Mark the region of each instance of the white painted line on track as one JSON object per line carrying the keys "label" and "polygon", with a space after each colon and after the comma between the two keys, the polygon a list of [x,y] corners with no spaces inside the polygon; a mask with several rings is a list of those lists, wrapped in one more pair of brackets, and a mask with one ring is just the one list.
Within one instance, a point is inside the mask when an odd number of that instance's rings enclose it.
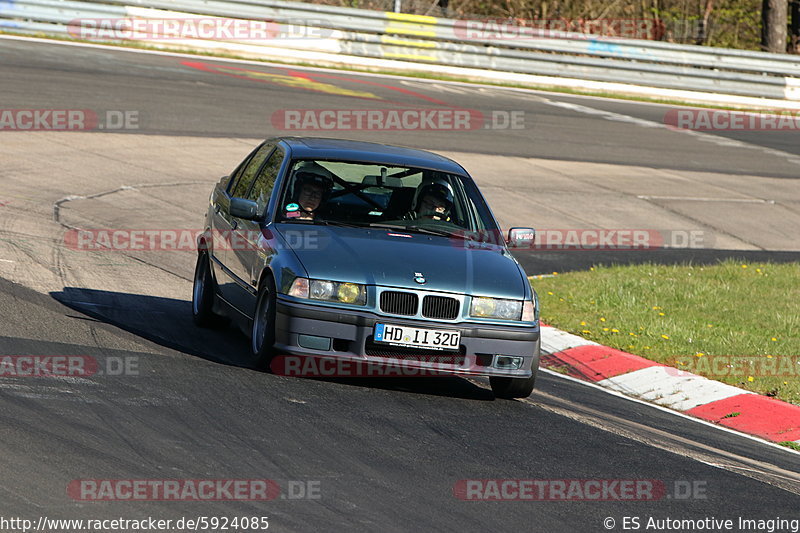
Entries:
{"label": "white painted line on track", "polygon": [[[700,140],[727,147],[753,149],[771,156],[786,158],[788,162],[800,166],[800,157],[793,154],[707,133],[674,127],[661,123],[566,102],[559,102],[548,99],[544,96],[552,98],[555,93],[539,89],[531,89],[515,87],[505,87],[485,84],[431,79],[431,83],[441,86],[480,87],[508,93],[520,93],[528,95],[540,95],[536,99],[545,104],[572,110],[577,112],[599,116],[611,121],[630,123],[649,128],[662,128],[692,136]],[[315,72],[343,71],[342,69],[317,67],[297,66],[288,64],[241,59],[223,58],[158,50],[147,50],[89,43],[76,42],[21,36],[0,34],[0,39],[15,40],[116,51],[229,63],[254,65],[278,68],[287,68]],[[566,94],[570,98],[585,98],[597,101],[608,101],[623,102],[627,104],[658,105],[675,108],[681,104],[662,104],[642,102],[588,95],[576,95]],[[389,78],[426,83],[418,78],[396,74],[382,74],[345,70],[349,75],[378,78]],[[685,107],[698,107],[687,103]]]}
{"label": "white painted line on track", "polygon": [[[594,383],[585,381],[571,376],[540,367],[539,371],[544,372],[552,376],[586,386],[626,400],[653,408],[658,410],[711,428],[738,436],[773,448],[800,455],[800,452],[784,446],[735,430],[698,418],[674,410],[670,408],[629,396],[620,392],[604,388]],[[528,401],[534,401],[529,398]]]}
{"label": "white painted line on track", "polygon": [[659,128],[695,137],[696,139],[725,147],[753,149],[771,156],[784,158],[789,162],[796,165],[800,165],[800,157],[790,153],[719,136],[692,130],[677,128],[666,124],[594,108],[577,104],[543,99],[545,104],[585,114],[597,116],[610,121],[628,123],[647,128]]}
{"label": "white painted line on track", "polygon": [[637,198],[647,200],[672,200],[685,201],[708,202],[721,202],[750,203],[775,204],[775,200],[771,200],[755,198],[719,198],[697,197],[666,196],[637,195]]}

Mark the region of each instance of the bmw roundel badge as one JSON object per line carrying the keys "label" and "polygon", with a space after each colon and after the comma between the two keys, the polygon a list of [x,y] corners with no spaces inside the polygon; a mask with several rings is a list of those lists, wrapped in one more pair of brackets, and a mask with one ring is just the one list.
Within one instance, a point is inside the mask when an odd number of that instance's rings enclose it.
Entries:
{"label": "bmw roundel badge", "polygon": [[414,279],[415,282],[419,284],[425,284],[426,280],[423,274],[418,272],[415,272]]}

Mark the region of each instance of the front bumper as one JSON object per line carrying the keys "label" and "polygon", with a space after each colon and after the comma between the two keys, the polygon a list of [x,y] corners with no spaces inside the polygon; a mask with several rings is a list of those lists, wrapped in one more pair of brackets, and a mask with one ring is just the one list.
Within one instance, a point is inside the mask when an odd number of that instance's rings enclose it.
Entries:
{"label": "front bumper", "polygon": [[[337,309],[302,303],[279,296],[277,300],[275,352],[280,355],[314,356],[359,362],[396,362],[409,369],[429,369],[433,367],[439,372],[447,374],[509,377],[522,378],[530,377],[538,367],[540,354],[540,326],[503,326],[462,322],[443,322],[432,320],[414,320],[376,314],[366,310]],[[461,346],[458,352],[423,350],[385,346],[372,343],[375,322],[431,329],[457,330],[461,332]],[[497,368],[497,355],[522,358],[522,364],[516,369]]]}

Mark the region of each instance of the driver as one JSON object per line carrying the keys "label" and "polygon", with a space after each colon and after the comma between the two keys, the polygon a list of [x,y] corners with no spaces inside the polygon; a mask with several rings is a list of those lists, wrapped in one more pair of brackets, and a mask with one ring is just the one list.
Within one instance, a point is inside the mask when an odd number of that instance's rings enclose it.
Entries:
{"label": "driver", "polygon": [[333,187],[333,180],[330,172],[315,162],[305,162],[295,170],[292,203],[286,206],[286,216],[303,220],[314,220],[318,212],[325,202]]}
{"label": "driver", "polygon": [[406,218],[413,220],[423,219],[441,221],[451,221],[450,215],[454,204],[454,196],[451,185],[446,181],[441,179],[431,182],[424,182],[418,187],[414,197],[412,211],[407,214]]}

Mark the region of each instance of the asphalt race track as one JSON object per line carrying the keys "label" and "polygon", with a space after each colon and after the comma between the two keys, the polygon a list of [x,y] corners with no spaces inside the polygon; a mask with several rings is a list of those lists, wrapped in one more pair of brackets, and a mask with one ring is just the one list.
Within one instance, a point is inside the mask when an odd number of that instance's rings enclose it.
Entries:
{"label": "asphalt race track", "polygon": [[[370,109],[409,106],[525,113],[524,129],[461,131],[346,131],[327,134],[425,148],[456,158],[474,175],[502,224],[548,229],[637,228],[667,232],[702,231],[703,245],[694,249],[521,252],[518,256],[530,274],[581,269],[598,262],[712,262],[724,256],[782,261],[800,259],[800,134],[792,132],[684,133],[664,127],[664,106],[332,72],[0,39],[0,109],[78,109],[135,112],[137,129],[72,132],[0,131],[0,356],[89,356],[99,367],[92,376],[67,378],[0,377],[1,517],[101,519],[266,516],[273,531],[607,531],[609,516],[622,531],[625,517],[688,519],[800,519],[800,454],[543,372],[528,401],[496,401],[485,381],[450,378],[315,380],[280,377],[249,369],[242,362],[247,340],[235,330],[204,331],[192,325],[190,307],[194,254],[190,251],[139,250],[87,251],[71,246],[67,237],[74,228],[190,229],[199,227],[212,183],[232,169],[261,138],[280,134],[271,118],[284,109]],[[236,480],[273,479],[282,493],[270,501],[87,501],[75,497],[74,480]],[[664,489],[656,498],[552,501],[464,501],[458,497],[463,481],[491,479],[580,480],[647,480]]]}

